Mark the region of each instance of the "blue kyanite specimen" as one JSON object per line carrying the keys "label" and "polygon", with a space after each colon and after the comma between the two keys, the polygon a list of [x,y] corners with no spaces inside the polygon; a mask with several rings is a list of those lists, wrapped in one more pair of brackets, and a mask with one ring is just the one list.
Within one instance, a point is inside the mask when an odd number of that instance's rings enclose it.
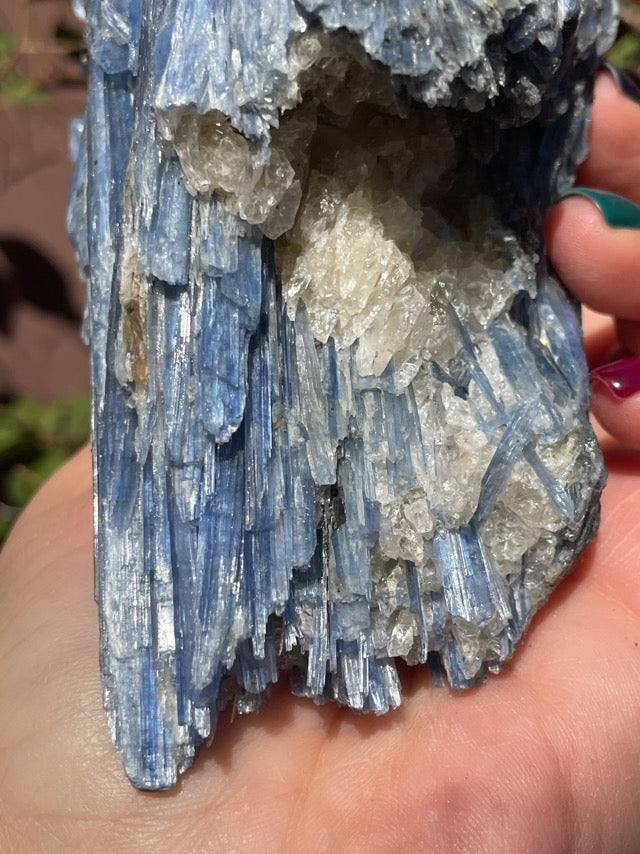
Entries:
{"label": "blue kyanite specimen", "polygon": [[74,126],[72,145],[76,162],[69,212],[70,230],[90,289],[85,331],[91,344],[97,574],[105,707],[128,777],[141,789],[167,789],[192,762],[197,745],[213,735],[218,711],[230,701],[238,712],[255,711],[282,669],[296,694],[382,714],[402,701],[394,658],[443,669],[454,689],[476,684],[507,661],[535,612],[596,530],[604,467],[586,417],[587,387],[578,313],[546,265],[541,236],[544,211],[583,157],[594,68],[614,33],[614,14],[609,0],[531,3],[526,0],[233,0],[75,0],[88,29],[89,94],[85,117]]}

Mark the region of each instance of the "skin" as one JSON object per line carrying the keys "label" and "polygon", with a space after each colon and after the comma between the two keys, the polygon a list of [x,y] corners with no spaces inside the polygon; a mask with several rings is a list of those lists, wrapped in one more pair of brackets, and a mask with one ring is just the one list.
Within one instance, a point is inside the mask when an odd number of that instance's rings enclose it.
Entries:
{"label": "skin", "polygon": [[[585,311],[585,328],[588,354],[592,368],[618,357],[640,354],[640,234],[637,230],[608,228],[596,206],[585,198],[573,196],[553,207],[547,218],[547,239],[549,255],[563,282],[592,310],[616,317],[614,323],[589,311]],[[577,183],[617,193],[640,205],[640,105],[622,96],[608,73],[602,71],[598,77],[591,129],[591,149],[589,157],[579,171]],[[598,384],[593,384],[592,411],[603,427],[627,448],[640,448],[640,393],[622,402],[613,400]]]}
{"label": "skin", "polygon": [[[593,409],[616,437],[605,439],[609,480],[603,499],[603,523],[599,535],[535,621],[508,668],[481,688],[458,694],[431,685],[424,668],[403,671],[404,705],[383,718],[354,716],[346,710],[290,698],[286,686],[276,686],[271,704],[261,715],[221,721],[213,748],[205,749],[174,792],[163,794],[139,794],[124,778],[102,711],[97,660],[97,615],[92,596],[91,486],[89,452],[82,451],[47,483],[21,517],[0,559],[0,851],[273,851],[614,852],[640,849],[640,590],[636,579],[640,558],[640,454],[640,432],[627,424],[626,403],[608,413],[596,398]],[[568,285],[586,301],[624,317],[632,332],[624,341],[636,343],[640,309],[633,285],[623,275],[640,237],[636,232],[612,234],[586,200],[569,197],[549,212],[549,252]],[[580,180],[625,193],[640,204],[640,108],[622,98],[606,75],[600,75],[592,131],[593,152]],[[588,343],[591,358],[597,363],[616,342],[612,323],[589,316]],[[615,153],[609,150],[611,134],[617,138]]]}

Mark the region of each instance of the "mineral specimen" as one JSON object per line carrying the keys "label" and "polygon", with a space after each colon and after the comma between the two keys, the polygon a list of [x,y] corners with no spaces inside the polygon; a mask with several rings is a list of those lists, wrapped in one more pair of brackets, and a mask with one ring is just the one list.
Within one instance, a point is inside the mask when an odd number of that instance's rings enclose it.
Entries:
{"label": "mineral specimen", "polygon": [[394,657],[443,668],[454,689],[477,683],[506,662],[534,613],[595,531],[604,468],[586,417],[587,389],[578,313],[546,265],[541,236],[542,214],[583,157],[594,68],[614,32],[614,13],[608,1],[530,3],[526,0],[271,0],[75,0],[88,25],[89,93],[86,115],[73,129],[76,170],[69,207],[70,230],[90,287],[85,329],[91,344],[97,574],[105,707],[128,777],[141,789],[170,788],[214,729],[218,711],[229,701],[239,713],[255,710],[281,670],[287,670],[294,693],[381,714],[402,701]]}

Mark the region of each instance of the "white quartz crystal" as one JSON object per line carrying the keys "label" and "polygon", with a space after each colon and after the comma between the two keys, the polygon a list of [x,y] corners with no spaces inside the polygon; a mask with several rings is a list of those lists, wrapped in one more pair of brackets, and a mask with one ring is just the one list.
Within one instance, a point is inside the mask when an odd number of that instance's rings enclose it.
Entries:
{"label": "white quartz crystal", "polygon": [[496,230],[490,199],[471,188],[464,223],[450,222],[446,214],[447,177],[458,164],[454,136],[442,112],[411,108],[394,90],[389,77],[345,33],[330,34],[308,31],[293,39],[289,48],[291,79],[284,107],[303,104],[285,113],[266,153],[238,132],[223,113],[213,110],[202,115],[190,107],[161,116],[161,129],[177,150],[189,189],[195,194],[220,196],[229,210],[277,241],[277,261],[290,317],[295,317],[298,300],[303,300],[315,339],[324,343],[332,336],[340,348],[358,341],[357,364],[360,374],[380,376],[391,360],[408,385],[422,360],[445,357],[450,328],[438,315],[438,305],[450,301],[461,307],[460,316],[472,314],[485,324],[502,310],[511,290],[503,280],[511,261],[502,230]]}
{"label": "white quartz crystal", "polygon": [[[507,309],[516,290],[535,292],[535,255],[524,256],[515,237],[498,220],[493,201],[478,185],[473,169],[466,168],[469,152],[459,142],[455,114],[414,104],[393,87],[391,80],[344,32],[331,35],[306,32],[289,45],[292,76],[283,91],[284,113],[267,149],[253,146],[219,110],[201,115],[189,107],[161,117],[161,129],[176,149],[190,193],[221,200],[228,212],[257,227],[275,242],[275,261],[288,318],[295,324],[298,361],[308,367],[301,379],[301,421],[309,438],[309,462],[315,484],[332,483],[338,446],[321,437],[326,423],[320,365],[313,350],[333,339],[341,385],[345,390],[360,378],[381,378],[392,365],[393,393],[411,401],[422,438],[405,435],[406,451],[423,446],[430,460],[411,459],[418,483],[403,489],[391,478],[389,467],[397,453],[386,434],[363,433],[366,475],[366,495],[380,510],[379,533],[371,554],[373,643],[387,655],[418,661],[420,630],[408,599],[405,561],[410,561],[418,575],[427,624],[432,618],[427,594],[443,585],[430,550],[437,532],[461,530],[475,518],[487,469],[506,429],[495,409],[517,410],[519,397],[501,369],[494,345],[484,330]],[[517,574],[524,554],[538,548],[544,562],[544,530],[551,535],[565,524],[562,509],[546,500],[545,487],[529,462],[521,458],[508,473],[488,517],[480,520],[483,542],[504,578]],[[506,623],[500,610],[492,622],[482,627],[457,614],[450,625],[462,658],[465,678],[473,679]],[[471,375],[464,395],[429,369],[453,360],[462,344],[456,323],[473,331],[473,350],[493,379],[492,399]],[[579,444],[571,436],[560,446],[546,449],[537,469],[561,481],[575,467]],[[366,424],[386,423],[381,400],[374,391],[362,394]],[[531,573],[531,599],[546,595],[539,573]],[[347,431],[354,414],[347,406],[339,415]],[[478,430],[479,420],[496,426]]]}

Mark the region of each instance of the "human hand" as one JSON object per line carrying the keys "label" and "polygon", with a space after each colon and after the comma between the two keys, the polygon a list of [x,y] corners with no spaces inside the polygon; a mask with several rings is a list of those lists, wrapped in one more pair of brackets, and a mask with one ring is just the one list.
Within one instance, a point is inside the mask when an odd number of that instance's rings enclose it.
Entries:
{"label": "human hand", "polygon": [[[97,658],[97,614],[92,595],[91,483],[88,451],[82,452],[49,481],[22,516],[0,558],[0,852],[30,851],[366,851],[409,850],[490,852],[629,851],[640,847],[640,587],[639,458],[621,444],[611,446],[608,458],[610,477],[603,499],[603,526],[574,572],[539,615],[505,671],[480,688],[459,694],[431,685],[425,667],[403,670],[404,706],[382,718],[355,716],[348,710],[291,698],[285,685],[275,686],[270,706],[261,715],[221,721],[212,748],[203,748],[195,764],[172,793],[142,794],[126,781],[102,711]],[[634,234],[607,231],[590,201],[571,197],[554,208],[549,216],[549,248],[555,265],[575,291],[601,309],[628,315],[640,274],[632,262]],[[625,100],[605,75],[599,79],[593,126],[593,150],[579,180],[625,192],[640,203],[640,107]],[[597,364],[604,346],[600,330],[588,342]],[[637,443],[620,418],[613,424],[622,440]],[[612,169],[609,133],[622,135]],[[620,282],[596,301],[597,286]]]}
{"label": "human hand", "polygon": [[[636,228],[609,228],[601,212],[592,200],[573,194],[553,207],[547,217],[547,239],[549,255],[562,280],[588,308],[584,311],[586,349],[592,373],[592,410],[602,425],[625,446],[640,449],[640,207],[631,212]],[[640,89],[637,93],[637,103],[622,95],[611,73],[603,69],[598,77],[591,129],[592,146],[589,157],[579,170],[576,185],[617,194],[640,205]],[[626,386],[627,397],[615,391]]]}

